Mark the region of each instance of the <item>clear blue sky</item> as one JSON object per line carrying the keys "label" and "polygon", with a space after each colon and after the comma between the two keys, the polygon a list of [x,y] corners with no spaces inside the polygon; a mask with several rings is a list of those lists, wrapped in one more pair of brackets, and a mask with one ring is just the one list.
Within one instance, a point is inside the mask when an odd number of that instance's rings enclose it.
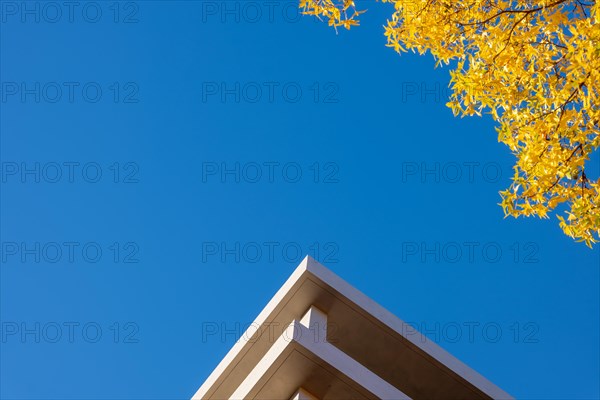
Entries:
{"label": "clear blue sky", "polygon": [[[455,118],[444,104],[449,70],[435,67],[431,56],[398,55],[385,46],[382,26],[392,7],[370,2],[361,27],[339,34],[307,17],[297,20],[292,2],[252,3],[183,1],[83,2],[71,9],[67,6],[2,1],[1,10],[1,270],[1,397],[9,399],[184,399],[192,395],[307,252],[402,319],[425,329],[441,346],[519,399],[595,399],[599,397],[599,249],[591,250],[563,235],[554,216],[548,220],[503,219],[498,192],[508,186],[514,158],[498,141],[491,118]],[[599,159],[595,153],[589,176],[598,177]]]}

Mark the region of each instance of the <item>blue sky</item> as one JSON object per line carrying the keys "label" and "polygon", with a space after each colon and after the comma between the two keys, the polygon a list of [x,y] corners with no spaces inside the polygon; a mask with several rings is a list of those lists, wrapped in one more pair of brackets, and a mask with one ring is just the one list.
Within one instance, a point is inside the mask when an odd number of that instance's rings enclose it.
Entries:
{"label": "blue sky", "polygon": [[[385,46],[382,25],[392,8],[371,2],[359,28],[337,34],[328,26],[297,16],[293,2],[176,1],[82,2],[73,8],[57,3],[4,1],[0,4],[1,188],[1,397],[8,399],[158,399],[189,398],[306,254],[310,254],[402,319],[416,325],[447,350],[516,397],[531,399],[594,399],[599,397],[599,251],[574,242],[561,233],[556,219],[503,219],[498,192],[509,184],[514,157],[497,139],[491,118],[455,118],[445,105],[449,70],[435,67],[431,56],[398,55]],[[597,178],[600,162],[596,153],[588,176]]]}

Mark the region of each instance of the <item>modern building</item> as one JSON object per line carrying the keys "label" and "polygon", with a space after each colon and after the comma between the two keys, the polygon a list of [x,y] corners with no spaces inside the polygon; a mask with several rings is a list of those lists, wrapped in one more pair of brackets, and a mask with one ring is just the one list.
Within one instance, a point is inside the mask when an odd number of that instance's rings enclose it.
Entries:
{"label": "modern building", "polygon": [[310,257],[306,257],[195,394],[193,399],[262,399],[277,400],[340,399],[511,399],[512,397],[424,336],[408,330],[405,323]]}

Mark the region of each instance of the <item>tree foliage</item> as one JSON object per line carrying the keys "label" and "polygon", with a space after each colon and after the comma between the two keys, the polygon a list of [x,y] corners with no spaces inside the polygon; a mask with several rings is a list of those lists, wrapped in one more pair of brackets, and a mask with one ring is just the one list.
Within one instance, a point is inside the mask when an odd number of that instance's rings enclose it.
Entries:
{"label": "tree foliage", "polygon": [[[511,185],[500,192],[505,216],[535,216],[543,218],[562,204],[564,209],[558,217],[560,226],[566,234],[590,246],[600,240],[600,179],[593,180],[585,174],[592,153],[597,150],[600,143],[600,6],[596,1],[564,0],[524,1],[498,0],[380,0],[394,5],[394,12],[384,28],[388,46],[400,53],[409,50],[423,54],[429,51],[439,64],[452,65],[450,84],[452,91],[448,105],[456,115],[480,115],[484,112],[489,113],[497,123],[498,140],[507,145],[516,157]],[[349,28],[357,24],[361,13],[351,0],[299,0],[304,13],[329,21],[329,26]]]}

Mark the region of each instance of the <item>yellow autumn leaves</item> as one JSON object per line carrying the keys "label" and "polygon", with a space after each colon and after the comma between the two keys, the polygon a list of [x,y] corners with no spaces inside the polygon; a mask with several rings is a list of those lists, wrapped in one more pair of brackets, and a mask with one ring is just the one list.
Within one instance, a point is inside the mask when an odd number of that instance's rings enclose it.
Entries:
{"label": "yellow autumn leaves", "polygon": [[338,26],[348,29],[352,26],[358,25],[358,16],[366,11],[357,10],[353,1],[349,0],[300,0],[300,7],[303,11],[304,14],[314,16],[322,20],[327,20],[329,25],[334,27],[337,31]]}
{"label": "yellow autumn leaves", "polygon": [[[566,234],[590,246],[600,240],[600,179],[593,179],[585,173],[591,156],[600,144],[600,5],[593,1],[547,0],[543,1],[475,0],[380,0],[394,5],[394,11],[385,28],[386,44],[398,52],[410,50],[420,54],[431,53],[439,64],[450,64],[452,93],[448,105],[456,115],[481,115],[488,112],[498,123],[498,140],[508,146],[516,157],[512,182],[509,188],[501,192],[503,208],[506,216],[537,216],[545,219],[552,210],[565,214],[558,217],[560,226]],[[352,0],[299,0],[304,13],[328,20],[331,26],[349,28],[357,24],[360,13]]]}

